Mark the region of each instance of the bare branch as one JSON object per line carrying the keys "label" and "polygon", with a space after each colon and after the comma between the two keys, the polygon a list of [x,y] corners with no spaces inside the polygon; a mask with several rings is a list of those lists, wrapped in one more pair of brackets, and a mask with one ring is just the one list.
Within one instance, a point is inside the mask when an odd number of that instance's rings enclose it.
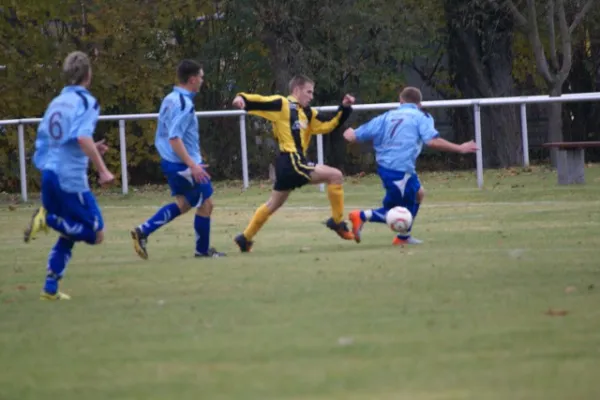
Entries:
{"label": "bare branch", "polygon": [[554,71],[558,71],[560,67],[559,65],[556,48],[556,37],[555,26],[554,22],[555,14],[554,0],[548,0],[547,7],[547,16],[549,40],[549,50],[552,67]]}
{"label": "bare branch", "polygon": [[557,77],[558,78],[556,84],[562,85],[562,84],[567,77],[571,68],[572,62],[572,49],[571,36],[569,32],[569,27],[567,22],[564,4],[564,0],[557,0],[557,10],[561,40],[561,48],[563,57],[562,61],[562,65]]}
{"label": "bare branch", "polygon": [[[508,7],[511,12],[517,23],[522,29],[527,30],[529,28],[527,19],[526,18],[518,9],[512,0],[505,0],[504,2],[506,7]],[[494,0],[490,0],[494,3],[496,3],[496,1]]]}
{"label": "bare branch", "polygon": [[551,74],[542,43],[540,39],[536,15],[535,0],[527,0],[528,16],[528,24],[529,28],[527,32],[529,40],[533,48],[538,71],[549,85],[554,85],[555,77]]}
{"label": "bare branch", "polygon": [[575,17],[571,25],[570,25],[568,30],[569,34],[573,34],[572,33],[577,27],[591,8],[593,4],[596,0],[588,0],[587,2]]}

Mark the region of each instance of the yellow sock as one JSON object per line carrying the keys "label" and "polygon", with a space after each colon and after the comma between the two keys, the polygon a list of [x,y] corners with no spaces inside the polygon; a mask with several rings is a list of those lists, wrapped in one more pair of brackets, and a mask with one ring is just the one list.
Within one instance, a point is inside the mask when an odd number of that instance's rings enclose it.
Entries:
{"label": "yellow sock", "polygon": [[267,221],[271,214],[271,212],[267,206],[264,204],[259,207],[256,211],[247,227],[243,233],[247,240],[252,240],[252,239]]}
{"label": "yellow sock", "polygon": [[343,186],[340,184],[329,184],[327,188],[328,192],[328,197],[331,205],[332,215],[334,222],[339,223],[343,220],[344,206],[344,197]]}

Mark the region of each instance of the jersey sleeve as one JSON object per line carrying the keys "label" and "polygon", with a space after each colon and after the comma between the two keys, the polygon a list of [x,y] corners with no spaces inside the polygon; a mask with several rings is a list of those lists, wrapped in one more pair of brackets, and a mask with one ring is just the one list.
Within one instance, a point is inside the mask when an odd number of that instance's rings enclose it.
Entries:
{"label": "jersey sleeve", "polygon": [[281,95],[264,96],[256,94],[250,94],[241,92],[237,94],[245,100],[245,109],[249,114],[258,116],[266,119],[273,122],[279,118],[284,106],[284,99]]}
{"label": "jersey sleeve", "polygon": [[419,135],[421,139],[424,143],[428,143],[430,140],[440,137],[439,132],[436,130],[433,117],[427,113],[423,113],[419,121],[418,128],[419,126]]}
{"label": "jersey sleeve", "polygon": [[385,127],[385,118],[386,114],[382,114],[372,119],[355,130],[356,140],[359,142],[363,142],[372,140],[379,135],[384,133]]}
{"label": "jersey sleeve", "polygon": [[327,117],[320,113],[314,108],[311,109],[311,119],[309,123],[310,129],[311,134],[326,134],[332,132],[340,126],[347,120],[351,113],[352,109],[351,107],[340,106],[337,112],[333,116]]}
{"label": "jersey sleeve", "polygon": [[92,97],[92,101],[83,104],[80,112],[74,124],[75,129],[74,133],[76,138],[83,137],[92,137],[94,133],[97,123],[99,117],[100,109],[99,103],[94,99]]}
{"label": "jersey sleeve", "polygon": [[195,118],[194,110],[193,106],[190,106],[184,103],[181,103],[185,105],[182,107],[172,105],[169,110],[169,122],[167,126],[168,136],[169,139],[181,138],[184,136],[186,129],[191,122],[191,118]]}

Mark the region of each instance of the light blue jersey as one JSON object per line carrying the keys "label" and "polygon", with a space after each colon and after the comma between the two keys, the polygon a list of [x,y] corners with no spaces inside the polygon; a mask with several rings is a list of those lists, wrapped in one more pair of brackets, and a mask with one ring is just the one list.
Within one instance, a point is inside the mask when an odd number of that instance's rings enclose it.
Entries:
{"label": "light blue jersey", "polygon": [[89,185],[87,175],[89,160],[81,148],[77,139],[81,137],[92,137],[99,117],[99,104],[87,89],[81,86],[66,86],[57,97],[53,99],[48,107],[38,128],[38,133],[36,141],[36,151],[34,155],[34,162],[37,168],[53,171],[56,175],[61,189],[69,193],[77,193],[89,191]]}
{"label": "light blue jersey", "polygon": [[379,166],[389,170],[416,174],[416,161],[422,150],[423,145],[440,135],[434,126],[434,120],[430,115],[422,111],[414,104],[404,104],[397,108],[385,113],[360,126],[355,132],[357,141],[362,142],[372,140],[376,155],[376,160]]}
{"label": "light blue jersey", "polygon": [[38,170],[43,171],[47,160],[49,148],[50,137],[47,131],[38,128],[37,136],[35,143],[35,152],[33,158],[33,162],[35,166]]}
{"label": "light blue jersey", "polygon": [[161,105],[158,120],[158,124],[155,139],[155,145],[162,159],[171,163],[183,164],[183,162],[171,147],[170,140],[176,138],[181,139],[189,155],[194,162],[198,164],[202,163],[199,140],[199,125],[195,113],[193,99],[196,94],[180,87],[175,86],[172,92],[165,97]]}

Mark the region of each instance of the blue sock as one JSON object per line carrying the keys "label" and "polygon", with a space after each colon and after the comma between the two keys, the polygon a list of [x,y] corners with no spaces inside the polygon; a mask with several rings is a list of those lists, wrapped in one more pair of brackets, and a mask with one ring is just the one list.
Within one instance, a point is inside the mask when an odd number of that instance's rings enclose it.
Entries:
{"label": "blue sock", "polygon": [[202,254],[206,254],[208,251],[210,240],[210,224],[211,220],[210,217],[204,217],[195,215],[194,224],[196,235],[196,253]]}
{"label": "blue sock", "polygon": [[90,244],[94,244],[96,240],[96,232],[90,227],[78,222],[52,214],[47,214],[46,218],[46,222],[48,226],[75,241],[83,241]]}
{"label": "blue sock", "polygon": [[408,230],[408,235],[397,235],[397,237],[403,240],[407,240],[410,236],[411,231],[414,224],[415,219],[418,213],[420,207],[420,203],[414,203],[409,209],[412,215],[412,222],[410,227]]}
{"label": "blue sock", "polygon": [[74,241],[70,239],[61,236],[50,252],[48,260],[47,271],[47,275],[44,287],[45,293],[54,294],[58,291],[58,282],[63,276],[67,265],[71,257]]}
{"label": "blue sock", "polygon": [[158,212],[139,227],[146,236],[148,236],[161,227],[165,225],[180,215],[181,211],[176,203],[171,203],[164,206],[157,211]]}
{"label": "blue sock", "polygon": [[387,213],[387,209],[383,208],[379,208],[381,209],[372,210],[360,211],[360,217],[363,222],[370,221],[370,222],[385,223],[385,218]]}
{"label": "blue sock", "polygon": [[411,208],[410,210],[413,218],[413,222],[416,217],[418,213],[420,207],[420,203],[415,203]]}
{"label": "blue sock", "polygon": [[388,210],[386,208],[382,207],[382,208],[371,210],[371,214],[370,218],[366,219],[371,222],[384,223],[386,223],[386,215]]}

